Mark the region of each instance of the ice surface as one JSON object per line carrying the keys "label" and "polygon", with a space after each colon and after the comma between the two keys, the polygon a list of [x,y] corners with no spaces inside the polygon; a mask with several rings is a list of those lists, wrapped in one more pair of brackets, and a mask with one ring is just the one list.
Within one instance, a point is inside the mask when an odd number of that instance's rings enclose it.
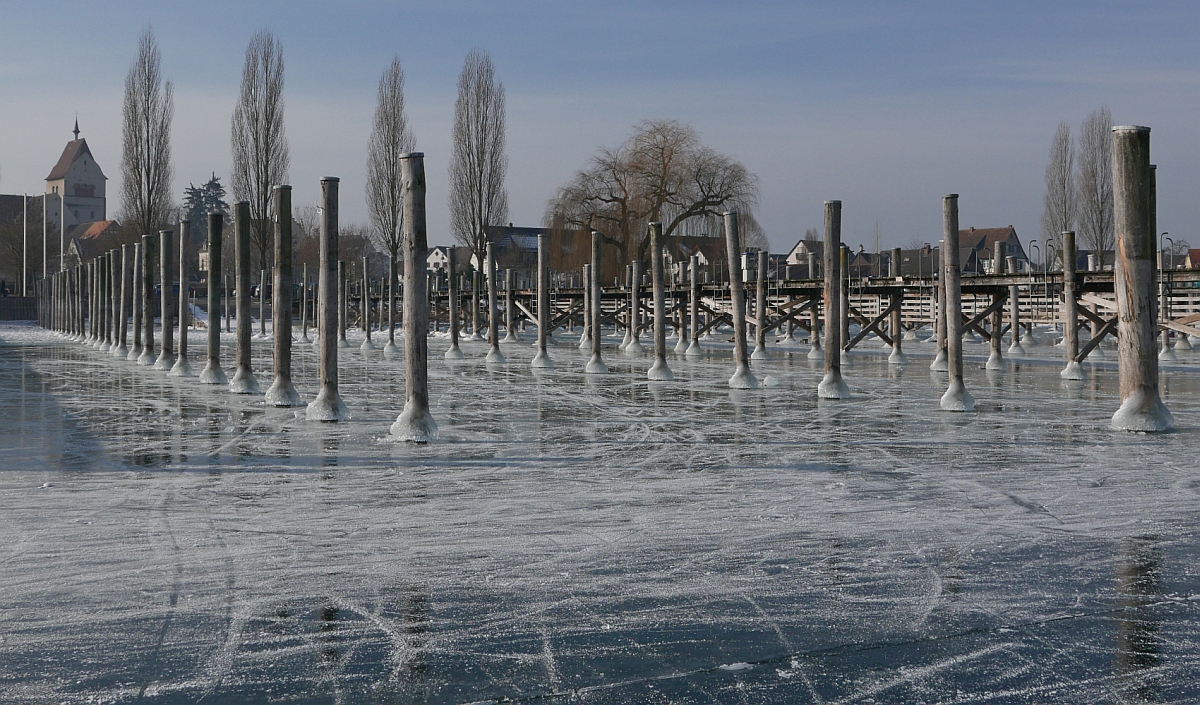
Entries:
{"label": "ice surface", "polygon": [[[388,431],[404,404],[403,360],[343,353],[338,377],[351,422],[309,423],[303,413],[121,361],[28,326],[0,325],[0,563],[0,701],[7,703],[170,702],[667,702],[1194,702],[1200,698],[1200,377],[1200,352],[1179,352],[1180,364],[1162,369],[1163,398],[1175,417],[1175,432],[1137,435],[1108,429],[1118,404],[1115,356],[1092,365],[1085,381],[1061,380],[1062,350],[1040,345],[1002,371],[983,371],[988,346],[966,343],[965,384],[977,400],[973,415],[939,411],[946,375],[929,374],[932,344],[908,342],[909,365],[890,365],[873,345],[843,371],[852,399],[820,403],[815,392],[823,371],[804,346],[781,347],[751,370],[765,382],[756,390],[730,390],[731,349],[712,339],[701,357],[672,357],[673,383],[645,380],[652,358],[612,355],[618,338],[605,339],[610,375],[583,375],[587,357],[562,333],[553,372],[529,370],[533,347],[513,347],[505,365],[485,365],[486,343],[464,342],[465,361],[442,362],[447,340],[430,340],[430,402],[441,440],[422,446],[394,442]],[[317,353],[297,344],[292,376],[305,402],[316,394]],[[270,344],[254,345],[254,374],[270,379]],[[189,347],[198,363],[203,331],[193,331]],[[233,335],[225,335],[224,361],[233,361]]]}

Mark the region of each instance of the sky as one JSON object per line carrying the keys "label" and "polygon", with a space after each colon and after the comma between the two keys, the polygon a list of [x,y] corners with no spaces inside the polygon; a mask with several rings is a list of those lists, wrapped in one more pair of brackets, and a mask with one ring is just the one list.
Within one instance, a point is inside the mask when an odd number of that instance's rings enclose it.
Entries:
{"label": "sky", "polygon": [[365,156],[380,75],[395,55],[405,68],[408,115],[427,169],[429,242],[448,245],[447,172],[457,75],[472,48],[490,53],[507,95],[510,221],[523,226],[540,226],[546,202],[600,147],[618,145],[642,119],[673,119],[693,125],[708,145],[742,162],[760,181],[758,217],[776,252],[788,251],[806,228],[821,226],[823,200],[843,200],[843,241],[872,250],[877,227],[883,248],[940,238],[942,194],[959,192],[962,227],[1014,226],[1023,241],[1039,240],[1045,170],[1051,137],[1060,120],[1076,129],[1089,112],[1107,104],[1116,124],[1148,124],[1158,173],[1159,228],[1198,245],[1200,150],[1200,6],[1193,1],[1129,2],[652,2],[223,2],[19,3],[5,2],[5,40],[0,47],[0,193],[40,193],[78,115],[82,134],[108,177],[109,217],[120,214],[120,109],[125,78],[142,32],[150,26],[161,48],[164,74],[174,84],[176,112],[172,136],[176,196],[215,173],[228,183],[230,122],[247,44],[254,33],[267,28],[281,41],[286,62],[285,112],[295,204],[315,204],[322,175],[340,176],[342,222],[365,222]]}

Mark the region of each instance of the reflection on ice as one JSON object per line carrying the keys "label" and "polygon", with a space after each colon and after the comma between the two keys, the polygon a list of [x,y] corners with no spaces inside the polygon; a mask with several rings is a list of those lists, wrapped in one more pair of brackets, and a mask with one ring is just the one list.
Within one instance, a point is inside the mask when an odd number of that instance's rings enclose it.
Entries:
{"label": "reflection on ice", "polygon": [[[1200,588],[1197,578],[1199,352],[1183,351],[1162,382],[1179,430],[1160,436],[1114,433],[1107,428],[1117,398],[1115,361],[1089,365],[1085,380],[1061,380],[1061,349],[1027,343],[1026,356],[986,372],[987,345],[966,343],[966,382],[979,401],[975,415],[939,412],[947,377],[927,371],[933,344],[906,340],[909,365],[888,365],[889,350],[871,343],[843,372],[852,398],[828,403],[816,398],[824,366],[801,344],[771,346],[772,360],[752,362],[761,389],[729,390],[730,350],[721,339],[708,340],[701,356],[673,356],[674,382],[646,381],[651,356],[611,355],[619,339],[605,339],[609,375],[586,375],[576,339],[560,332],[553,370],[531,371],[532,345],[505,346],[507,363],[489,367],[486,343],[462,340],[463,361],[443,362],[447,340],[431,340],[431,407],[442,441],[422,447],[390,442],[387,429],[404,405],[402,360],[343,355],[339,389],[355,416],[348,424],[309,424],[295,411],[120,361],[25,326],[0,326],[1,467],[0,700],[20,702],[318,700],[353,702],[466,702],[492,699],[689,702],[1194,701],[1200,696]],[[316,394],[316,351],[297,345],[292,379],[305,400]],[[253,373],[269,379],[269,342],[254,345]]]}

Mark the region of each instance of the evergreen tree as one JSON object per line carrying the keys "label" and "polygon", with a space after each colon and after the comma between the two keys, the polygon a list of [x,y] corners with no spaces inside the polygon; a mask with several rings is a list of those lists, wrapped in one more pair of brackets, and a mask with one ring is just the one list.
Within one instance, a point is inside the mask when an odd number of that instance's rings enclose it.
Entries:
{"label": "evergreen tree", "polygon": [[184,191],[183,216],[191,222],[192,241],[193,253],[207,246],[208,238],[208,213],[213,212],[229,213],[229,206],[224,199],[226,192],[215,172],[210,180],[198,187],[190,183]]}

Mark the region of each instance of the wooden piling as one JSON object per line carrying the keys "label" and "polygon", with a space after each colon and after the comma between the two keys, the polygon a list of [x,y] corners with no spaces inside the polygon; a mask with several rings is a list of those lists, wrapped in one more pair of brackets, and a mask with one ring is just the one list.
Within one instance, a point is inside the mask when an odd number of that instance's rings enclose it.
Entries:
{"label": "wooden piling", "polygon": [[302,263],[302,269],[301,292],[301,324],[302,334],[300,340],[306,343],[311,342],[308,335],[309,319],[309,301],[310,285],[307,267],[307,263]]}
{"label": "wooden piling", "polygon": [[949,194],[943,198],[943,215],[945,255],[943,260],[945,264],[942,274],[944,279],[945,301],[946,351],[949,381],[947,390],[941,399],[941,409],[949,411],[974,411],[975,400],[965,387],[963,376],[962,342],[961,273],[958,244],[959,238],[958,194]]}
{"label": "wooden piling", "polygon": [[149,366],[155,363],[153,332],[153,311],[154,253],[155,235],[145,233],[142,237],[142,289],[141,293],[142,329],[141,353],[137,361],[139,365]]}
{"label": "wooden piling", "polygon": [[455,246],[450,246],[447,251],[449,278],[448,282],[449,304],[449,323],[450,345],[448,349],[444,354],[444,358],[450,360],[463,359],[464,356],[459,345],[461,323],[460,322],[460,301],[459,278],[457,271],[457,256]]}
{"label": "wooden piling", "polygon": [[506,332],[503,342],[508,343],[515,343],[520,342],[520,336],[517,330],[516,319],[516,312],[514,296],[514,276],[512,268],[505,268],[504,273],[505,301],[505,322]]}
{"label": "wooden piling", "polygon": [[732,308],[735,370],[729,381],[730,388],[743,389],[755,389],[758,385],[758,381],[749,368],[749,358],[747,341],[745,293],[741,265],[741,244],[737,210],[731,210],[724,213],[724,225],[729,276],[730,296]]}
{"label": "wooden piling", "polygon": [[369,264],[367,256],[362,256],[362,292],[360,302],[360,324],[364,334],[364,340],[360,345],[360,350],[364,352],[371,351],[375,349],[372,339],[371,330],[372,329],[369,280]]}
{"label": "wooden piling", "polygon": [[[1014,284],[1009,287],[1009,299],[1011,342],[1008,351],[1009,355],[1017,357],[1025,355],[1025,351],[1021,343],[1020,292],[1018,285]],[[1013,255],[1006,255],[1006,271],[1010,273],[1017,273],[1016,260]]]}
{"label": "wooden piling", "polygon": [[177,377],[194,377],[195,373],[190,365],[187,355],[188,332],[190,325],[188,292],[190,276],[189,260],[192,254],[190,246],[191,236],[191,225],[189,220],[180,220],[179,227],[178,264],[180,281],[177,302],[179,321],[179,340],[176,361],[167,375]]}
{"label": "wooden piling", "polygon": [[[902,349],[902,341],[904,334],[902,311],[904,293],[902,289],[891,296],[891,302],[894,307],[889,324],[889,333],[892,340],[891,352],[888,358],[889,364],[907,364],[907,359]],[[902,257],[901,248],[892,248],[890,254],[890,275],[898,284],[903,282]]]}
{"label": "wooden piling", "polygon": [[1062,244],[1063,314],[1063,331],[1066,362],[1066,367],[1059,373],[1063,379],[1080,380],[1084,378],[1083,370],[1078,360],[1079,351],[1078,332],[1078,305],[1076,290],[1076,251],[1075,234],[1072,230],[1062,233]]}
{"label": "wooden piling", "polygon": [[348,305],[349,289],[346,260],[337,260],[337,331],[338,337],[337,344],[339,348],[350,348],[347,338],[347,332],[349,312]]}
{"label": "wooden piling", "polygon": [[260,270],[259,293],[259,330],[258,337],[264,340],[267,336],[266,329],[266,309],[267,287],[267,269]]}
{"label": "wooden piling", "polygon": [[700,340],[700,316],[699,312],[700,294],[699,256],[693,253],[689,260],[689,306],[690,344],[685,352],[686,356],[699,356],[703,352]]}
{"label": "wooden piling", "polygon": [[666,361],[667,346],[666,341],[665,280],[663,257],[663,230],[661,222],[654,222],[649,224],[650,236],[653,320],[653,347],[654,361],[647,373],[648,380],[663,381],[672,381],[674,376]]}
{"label": "wooden piling", "polygon": [[131,327],[134,341],[125,360],[129,361],[138,362],[142,353],[143,344],[142,339],[143,330],[142,318],[144,314],[142,290],[143,283],[142,270],[143,264],[142,260],[143,242],[134,242],[133,247],[133,257],[131,277],[131,306],[132,310]]}
{"label": "wooden piling", "polygon": [[538,258],[536,314],[537,318],[537,336],[536,351],[531,363],[531,367],[537,369],[552,369],[554,365],[552,360],[548,354],[547,347],[550,334],[549,326],[550,321],[549,281],[547,242],[548,235],[540,232],[537,236],[537,248]]}
{"label": "wooden piling", "polygon": [[[1004,294],[994,294],[992,303],[996,307],[990,318],[990,350],[989,357],[985,365],[985,370],[1000,371],[1007,369],[1003,358],[1002,345],[1003,311],[1002,300]],[[998,275],[1004,274],[1005,260],[1005,244],[996,241],[993,251],[993,274]]]}
{"label": "wooden piling", "polygon": [[130,352],[128,336],[129,326],[130,306],[132,298],[132,274],[131,270],[135,251],[134,245],[126,243],[121,246],[121,289],[118,326],[118,343],[121,359],[128,359]]}
{"label": "wooden piling", "polygon": [[319,217],[318,334],[320,347],[319,377],[320,389],[317,396],[306,408],[306,419],[312,421],[328,421],[333,422],[349,420],[350,415],[338,392],[338,267],[338,199],[339,179],[335,177],[323,177],[320,182],[321,192],[321,206]]}
{"label": "wooden piling", "polygon": [[592,345],[590,335],[591,327],[591,281],[590,276],[591,268],[591,264],[584,264],[581,268],[581,282],[583,307],[580,342],[578,347],[582,350],[591,350]]}
{"label": "wooden piling", "polygon": [[601,288],[600,283],[602,234],[598,231],[592,231],[591,250],[591,262],[589,268],[590,305],[589,318],[589,327],[592,355],[585,367],[585,374],[605,374],[609,371],[601,356],[602,330],[601,320],[602,312]]}
{"label": "wooden piling", "polygon": [[230,392],[237,394],[260,394],[261,390],[252,370],[252,342],[250,254],[250,236],[251,222],[249,201],[238,201],[234,207],[235,272],[236,282],[235,290],[236,308],[236,349],[235,372],[229,383]]}
{"label": "wooden piling", "polygon": [[767,302],[767,270],[769,266],[769,253],[765,250],[761,250],[757,253],[756,272],[755,336],[755,348],[750,358],[754,360],[765,360],[769,358],[766,348]]}
{"label": "wooden piling", "polygon": [[641,302],[641,282],[643,274],[643,262],[639,260],[634,260],[631,265],[630,286],[629,340],[623,349],[626,355],[638,355],[645,352],[645,348],[640,340]]}
{"label": "wooden piling", "polygon": [[499,309],[497,291],[497,270],[494,252],[494,244],[490,242],[486,246],[487,262],[488,329],[488,342],[491,348],[485,359],[485,362],[499,364],[507,361],[500,350],[498,329],[499,321],[498,313]]}
{"label": "wooden piling", "polygon": [[216,210],[207,214],[208,224],[207,320],[206,325],[206,363],[198,378],[201,384],[222,385],[227,383],[227,378],[220,365],[221,303],[224,291],[221,285],[224,280],[222,252],[223,244],[223,213]]}
{"label": "wooden piling", "polygon": [[438,427],[429,410],[428,391],[428,304],[425,293],[426,287],[427,228],[425,203],[426,181],[422,153],[412,152],[401,156],[402,183],[404,216],[403,220],[404,294],[403,315],[406,383],[406,400],[404,409],[390,429],[393,436],[409,442],[426,443],[437,438]]}
{"label": "wooden piling", "polygon": [[168,371],[173,367],[175,361],[173,340],[174,336],[173,325],[174,313],[172,305],[172,285],[174,261],[172,255],[172,234],[170,230],[160,230],[158,240],[160,253],[158,263],[159,267],[160,293],[161,340],[160,353],[154,364],[154,369]]}
{"label": "wooden piling", "polygon": [[273,370],[274,378],[264,397],[266,405],[278,407],[295,407],[301,405],[301,399],[293,384],[291,374],[293,285],[292,188],[288,185],[276,185],[273,190],[275,220],[274,225],[274,258],[275,264],[272,297]]}
{"label": "wooden piling", "polygon": [[1115,244],[1114,281],[1118,314],[1118,358],[1121,405],[1112,418],[1112,428],[1119,430],[1153,432],[1167,431],[1173,427],[1173,416],[1160,398],[1155,335],[1157,324],[1155,262],[1156,245],[1153,172],[1150,167],[1150,128],[1138,126],[1117,126],[1112,129],[1112,150]]}
{"label": "wooden piling", "polygon": [[846,399],[851,395],[841,375],[842,321],[843,304],[841,300],[843,279],[841,249],[841,210],[842,204],[840,200],[829,200],[824,203],[824,295],[823,299],[825,336],[824,347],[825,374],[817,389],[819,399]]}
{"label": "wooden piling", "polygon": [[936,276],[937,280],[934,295],[937,300],[936,313],[934,325],[935,357],[930,366],[931,371],[944,372],[949,370],[946,350],[947,342],[947,329],[945,275],[947,252],[946,242],[943,238],[939,248],[939,261]]}

